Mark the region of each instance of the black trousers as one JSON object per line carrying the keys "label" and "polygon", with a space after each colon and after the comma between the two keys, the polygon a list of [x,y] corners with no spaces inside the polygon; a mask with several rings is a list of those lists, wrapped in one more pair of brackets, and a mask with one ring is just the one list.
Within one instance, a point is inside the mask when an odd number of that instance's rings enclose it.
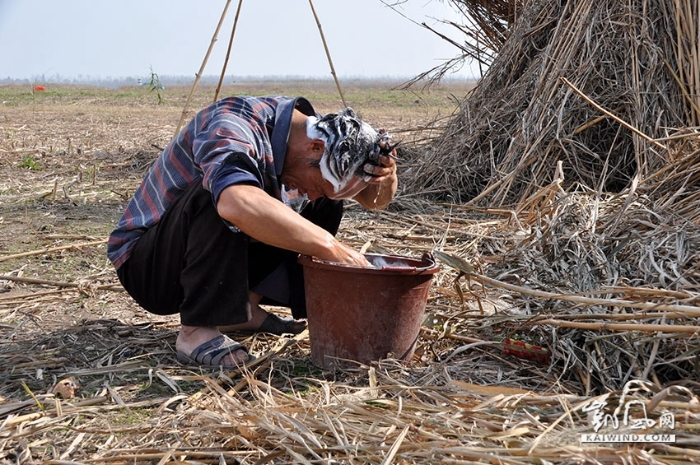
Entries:
{"label": "black trousers", "polygon": [[[233,232],[218,215],[210,193],[197,183],[172,205],[158,223],[147,230],[134,247],[130,257],[117,271],[121,283],[138,304],[148,311],[159,315],[180,314],[181,324],[193,326],[233,325],[247,321],[251,318],[248,297],[250,289],[264,294],[264,303],[290,307],[295,318],[306,318],[306,311],[302,267],[297,262],[298,253],[277,248],[258,242],[241,232]],[[301,215],[335,235],[343,214],[343,202],[321,198],[307,204]]]}

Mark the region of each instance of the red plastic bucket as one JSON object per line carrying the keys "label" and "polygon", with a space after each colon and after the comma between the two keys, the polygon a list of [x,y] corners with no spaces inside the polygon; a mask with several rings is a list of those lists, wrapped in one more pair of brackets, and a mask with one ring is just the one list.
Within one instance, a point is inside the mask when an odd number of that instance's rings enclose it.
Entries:
{"label": "red plastic bucket", "polygon": [[439,269],[431,255],[426,254],[419,260],[402,256],[366,254],[367,258],[375,267],[369,268],[330,262],[307,256],[299,256],[299,262],[303,264],[308,324],[312,362],[321,368],[330,369],[358,362],[366,364],[385,358],[393,358],[408,362],[412,357],[423,319],[430,285],[433,276]]}

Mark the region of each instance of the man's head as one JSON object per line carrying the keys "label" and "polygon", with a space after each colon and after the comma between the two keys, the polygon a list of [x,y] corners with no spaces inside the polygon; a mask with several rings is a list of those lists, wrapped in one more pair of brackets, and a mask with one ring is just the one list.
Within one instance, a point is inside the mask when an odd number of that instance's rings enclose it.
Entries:
{"label": "man's head", "polygon": [[319,162],[319,166],[323,178],[333,186],[334,191],[332,198],[336,199],[351,198],[364,189],[370,176],[364,172],[364,164],[369,163],[378,163],[380,155],[390,153],[393,148],[391,144],[391,137],[385,132],[376,130],[356,116],[353,110],[349,107],[339,113],[328,114],[318,119],[314,117],[308,117],[306,126],[307,136],[311,139],[321,139],[325,144],[325,150]]}

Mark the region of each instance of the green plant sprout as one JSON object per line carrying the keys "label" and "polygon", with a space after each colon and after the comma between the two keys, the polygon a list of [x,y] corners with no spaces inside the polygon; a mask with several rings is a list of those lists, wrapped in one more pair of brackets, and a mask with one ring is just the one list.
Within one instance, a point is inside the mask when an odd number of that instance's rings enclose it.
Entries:
{"label": "green plant sprout", "polygon": [[43,169],[35,159],[30,155],[25,155],[20,165],[21,168],[38,171],[40,171]]}
{"label": "green plant sprout", "polygon": [[155,91],[157,95],[158,103],[159,105],[163,103],[163,98],[162,91],[166,89],[162,84],[157,73],[155,73],[151,65],[150,70],[150,80],[148,84],[149,92]]}

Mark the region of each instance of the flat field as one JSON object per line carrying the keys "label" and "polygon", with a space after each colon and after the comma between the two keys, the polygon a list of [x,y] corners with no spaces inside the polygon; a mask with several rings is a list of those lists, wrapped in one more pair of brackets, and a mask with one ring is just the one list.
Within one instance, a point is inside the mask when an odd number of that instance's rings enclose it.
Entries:
{"label": "flat field", "polygon": [[[308,331],[292,338],[261,334],[237,338],[258,358],[244,370],[206,370],[179,364],[173,351],[179,325],[177,317],[158,317],[145,312],[123,291],[105,254],[105,241],[145,172],[174,135],[177,126],[214,99],[214,87],[201,86],[194,94],[188,112],[183,112],[190,86],[169,86],[159,94],[144,87],[106,88],[57,84],[37,93],[28,86],[0,86],[0,464],[184,464],[345,463],[349,464],[520,463],[697,463],[697,372],[695,336],[647,337],[657,326],[625,323],[637,314],[614,313],[613,325],[599,319],[579,323],[579,317],[607,316],[608,303],[579,294],[533,294],[528,267],[541,266],[548,281],[540,287],[555,290],[563,282],[549,279],[551,267],[583,269],[576,254],[570,263],[564,258],[590,237],[577,230],[588,207],[598,215],[598,201],[584,204],[587,196],[555,196],[551,185],[541,190],[547,208],[475,209],[468,205],[438,204],[402,191],[386,211],[369,213],[350,201],[339,232],[340,238],[358,249],[415,257],[432,250],[443,266],[431,283],[425,316],[410,365],[391,359],[334,371],[320,369],[311,362]],[[407,147],[417,148],[437,135],[472,86],[468,83],[447,83],[428,92],[396,90],[397,82],[345,82],[343,86],[346,102],[373,125],[387,128]],[[645,406],[659,422],[648,436],[655,442],[673,436],[675,443],[590,443],[597,414],[614,419],[624,403]],[[343,107],[333,81],[236,83],[225,87],[220,95],[241,94],[306,96],[323,114]],[[676,387],[638,381],[643,368],[662,373],[671,357],[687,365]],[[398,159],[400,183],[421,160],[419,149]],[[631,434],[640,431],[613,421],[606,432]],[[647,299],[649,288],[627,288],[627,298]],[[624,390],[614,391],[604,380],[626,379]],[[552,221],[555,233],[539,234],[539,224]],[[561,321],[542,322],[537,313],[558,315]],[[674,330],[695,333],[696,327],[673,325]],[[646,350],[652,353],[644,363],[633,358]],[[468,278],[457,272],[474,264]],[[659,420],[676,418],[670,429]],[[271,306],[268,310],[284,314],[287,310]],[[604,314],[587,313],[598,305]]]}
{"label": "flat field", "polygon": [[[196,111],[214,99],[215,87],[201,85],[193,94],[187,111],[183,112],[191,86],[170,86],[158,92],[139,86],[116,88],[51,84],[45,92],[33,92],[31,86],[0,86],[0,274],[26,278],[26,282],[3,280],[2,287],[4,299],[36,289],[29,279],[94,286],[117,285],[116,277],[104,254],[105,246],[99,242],[107,237],[148,167],[173,136],[181,120],[186,123]],[[425,135],[454,111],[458,101],[469,89],[470,83],[445,84],[428,92],[394,89],[400,83],[356,81],[348,83],[343,89],[346,102],[374,126],[384,127],[408,144],[419,134]],[[53,328],[52,320],[60,324],[77,324],[84,318],[112,318],[126,320],[144,315],[122,292],[110,292],[89,296],[84,293],[66,292],[51,296],[49,306],[40,305],[42,311],[32,315],[45,328]],[[299,95],[307,97],[322,114],[344,108],[334,81],[314,81],[288,81],[233,84],[222,88],[219,95]],[[8,328],[22,319],[20,309],[6,304],[0,315]]]}
{"label": "flat field", "polygon": [[[0,463],[38,463],[47,460],[95,457],[101,447],[89,440],[78,446],[70,446],[81,435],[64,431],[33,437],[40,443],[27,447],[8,425],[23,425],[23,419],[43,417],[46,402],[62,411],[51,391],[58,381],[73,378],[80,387],[66,405],[101,404],[91,411],[104,412],[107,428],[143,428],[172,395],[190,395],[201,391],[208,381],[195,381],[202,373],[178,365],[173,348],[178,326],[177,317],[156,317],[140,309],[120,286],[105,253],[105,241],[142,176],[174,134],[182,117],[186,123],[195,111],[214,99],[213,86],[198,87],[183,118],[182,114],[191,86],[170,86],[158,93],[145,87],[111,88],[50,84],[45,92],[33,92],[31,86],[12,85],[0,87],[0,348],[0,424],[7,419],[5,434],[0,431]],[[374,126],[384,127],[408,144],[429,135],[450,116],[471,85],[467,83],[448,83],[428,91],[394,89],[399,83],[357,81],[344,84],[345,101]],[[299,95],[307,97],[321,113],[336,111],[344,107],[333,81],[239,83],[223,87],[220,95]],[[351,206],[340,235],[359,249],[368,239],[377,242],[397,227],[392,218],[366,214]],[[282,376],[315,377],[321,380],[328,378],[308,362],[308,340],[300,340],[279,356],[288,358]],[[258,336],[244,341],[257,356],[270,356],[278,338]],[[415,255],[431,248],[430,242],[400,251]],[[269,364],[258,374],[277,377],[274,366]],[[385,241],[385,251],[399,251]],[[298,389],[299,380],[283,389]]]}
{"label": "flat field", "polygon": [[[0,86],[0,204],[3,208],[0,212],[0,273],[17,273],[21,269],[23,276],[61,281],[77,281],[99,269],[101,279],[114,278],[105,263],[88,261],[77,265],[66,257],[72,254],[66,250],[10,259],[9,255],[66,245],[80,237],[98,240],[107,236],[147,168],[173,136],[181,120],[186,123],[197,110],[213,100],[215,89],[211,86],[197,88],[183,117],[183,110],[190,90],[189,86],[173,86],[161,91],[162,103],[158,103],[157,93],[145,87],[110,88],[67,85],[49,86],[47,92],[32,92],[31,86]],[[374,126],[387,128],[406,144],[429,134],[455,110],[458,101],[469,89],[469,83],[446,84],[429,92],[396,90],[397,83],[359,81],[348,83],[344,90],[346,102]],[[307,97],[321,113],[336,111],[344,107],[333,81],[288,82],[282,81],[224,86],[219,95],[301,95]],[[101,251],[103,246],[89,246]]]}

